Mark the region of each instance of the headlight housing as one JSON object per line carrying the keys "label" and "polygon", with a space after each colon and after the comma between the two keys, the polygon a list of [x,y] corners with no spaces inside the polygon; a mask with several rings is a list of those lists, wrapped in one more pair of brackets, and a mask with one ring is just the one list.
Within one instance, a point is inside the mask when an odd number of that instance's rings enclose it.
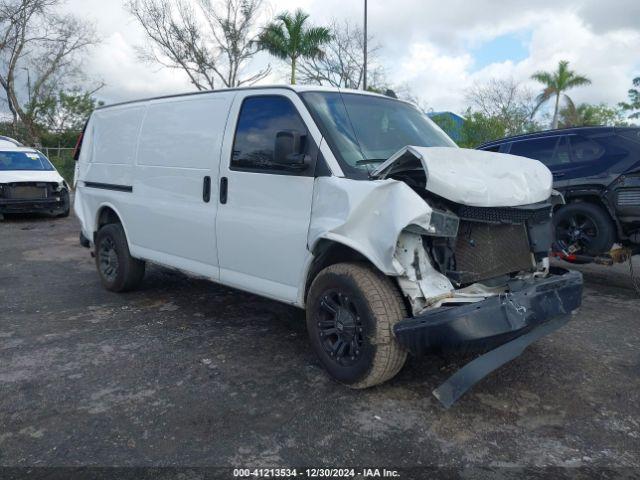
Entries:
{"label": "headlight housing", "polygon": [[437,210],[433,210],[431,214],[430,223],[430,231],[427,235],[442,237],[456,237],[458,232],[459,224],[459,217],[448,212]]}

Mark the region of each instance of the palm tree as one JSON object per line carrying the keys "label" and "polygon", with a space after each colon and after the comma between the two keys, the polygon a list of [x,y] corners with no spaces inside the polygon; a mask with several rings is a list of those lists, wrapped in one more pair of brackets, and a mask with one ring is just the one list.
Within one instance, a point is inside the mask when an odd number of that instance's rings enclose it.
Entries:
{"label": "palm tree", "polygon": [[[623,110],[632,112],[629,116],[630,119],[636,119],[640,118],[640,88],[633,88],[628,90],[628,94],[629,102],[623,102],[619,103],[619,107]],[[633,87],[640,87],[640,77],[633,78]]]}
{"label": "palm tree", "polygon": [[560,97],[563,96],[568,103],[572,101],[564,92],[569,89],[576,87],[590,84],[591,80],[584,76],[578,75],[573,71],[568,68],[569,62],[564,60],[559,62],[558,69],[554,72],[546,72],[542,71],[534,73],[531,78],[543,84],[544,88],[537,98],[538,103],[536,109],[553,97],[555,96],[555,104],[552,124],[552,128],[557,128],[558,124]]}
{"label": "palm tree", "polygon": [[291,84],[296,84],[296,66],[298,58],[321,58],[324,54],[320,47],[330,41],[332,36],[328,28],[320,27],[304,27],[309,15],[299,9],[293,13],[284,12],[277,16],[276,21],[266,26],[260,35],[258,41],[260,47],[276,57],[289,61],[291,65]]}

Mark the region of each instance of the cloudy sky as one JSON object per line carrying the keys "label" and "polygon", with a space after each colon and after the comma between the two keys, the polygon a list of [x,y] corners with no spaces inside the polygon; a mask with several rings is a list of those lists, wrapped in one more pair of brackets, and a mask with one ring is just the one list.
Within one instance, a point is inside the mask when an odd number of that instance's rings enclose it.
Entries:
{"label": "cloudy sky", "polygon": [[[633,77],[640,76],[640,0],[447,0],[369,0],[369,31],[381,47],[379,58],[392,84],[406,84],[433,110],[463,111],[465,104],[465,90],[474,83],[494,78],[510,77],[538,88],[529,78],[534,71],[553,68],[560,59],[570,60],[572,68],[592,79],[592,85],[574,90],[571,94],[575,101],[616,103],[625,99]],[[86,69],[88,74],[107,83],[100,95],[108,102],[193,90],[182,73],[142,63],[137,59],[135,47],[145,41],[141,31],[125,10],[121,0],[68,0],[66,8],[94,22],[103,42],[87,56]],[[268,13],[300,7],[309,12],[314,24],[323,25],[335,18],[361,22],[363,0],[269,0]],[[286,78],[286,68],[265,56],[254,61],[253,68],[269,61],[278,67],[265,83],[283,83]]]}

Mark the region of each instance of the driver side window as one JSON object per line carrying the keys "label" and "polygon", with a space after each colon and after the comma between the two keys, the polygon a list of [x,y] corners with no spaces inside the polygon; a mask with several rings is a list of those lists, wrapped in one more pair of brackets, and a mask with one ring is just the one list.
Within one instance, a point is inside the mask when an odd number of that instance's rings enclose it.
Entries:
{"label": "driver side window", "polygon": [[294,105],[287,97],[275,95],[247,97],[242,104],[236,128],[230,167],[233,170],[240,170],[270,173],[298,174],[287,169],[275,161],[274,155],[277,133],[283,131],[295,131],[300,133],[303,151],[307,150],[308,135],[307,130]]}

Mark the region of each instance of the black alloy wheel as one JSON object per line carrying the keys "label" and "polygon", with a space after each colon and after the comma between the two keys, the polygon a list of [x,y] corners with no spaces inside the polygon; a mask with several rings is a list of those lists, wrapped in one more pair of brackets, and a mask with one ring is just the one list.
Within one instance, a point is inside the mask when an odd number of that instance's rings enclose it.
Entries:
{"label": "black alloy wheel", "polygon": [[585,255],[601,255],[609,252],[615,240],[615,227],[608,213],[601,207],[592,203],[584,202],[575,202],[562,207],[555,213],[553,218],[556,241],[572,254]]}
{"label": "black alloy wheel", "polygon": [[364,326],[362,320],[355,304],[348,296],[336,290],[332,290],[325,293],[319,304],[317,313],[318,323],[318,336],[323,349],[332,360],[341,366],[347,366],[356,363],[362,351],[364,340]]}
{"label": "black alloy wheel", "polygon": [[98,261],[100,272],[107,281],[114,282],[118,274],[119,261],[114,240],[111,237],[107,236],[102,238],[98,249]]}
{"label": "black alloy wheel", "polygon": [[127,240],[122,225],[118,223],[112,223],[102,226],[98,231],[95,238],[95,249],[94,253],[96,265],[103,286],[109,291],[122,292],[134,290],[141,284],[145,270],[145,262],[130,256]]}
{"label": "black alloy wheel", "polygon": [[582,214],[577,213],[571,216],[556,225],[556,237],[570,248],[575,253],[588,251],[590,247],[599,234],[598,228],[592,219]]}
{"label": "black alloy wheel", "polygon": [[408,316],[399,290],[392,280],[373,267],[364,263],[353,262],[333,264],[320,271],[313,281],[307,295],[307,328],[311,345],[322,365],[333,379],[352,388],[366,388],[385,382],[397,374],[405,362],[407,352],[396,340],[393,333],[394,324]]}

